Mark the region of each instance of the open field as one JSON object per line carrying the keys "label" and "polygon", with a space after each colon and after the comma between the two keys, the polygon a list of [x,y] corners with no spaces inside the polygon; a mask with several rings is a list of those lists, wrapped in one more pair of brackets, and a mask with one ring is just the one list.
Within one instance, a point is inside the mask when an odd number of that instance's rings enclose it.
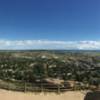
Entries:
{"label": "open field", "polygon": [[45,94],[43,93],[37,94],[33,93],[29,93],[15,92],[3,90],[0,90],[0,100],[84,100],[84,94],[78,91],[74,91],[76,92],[72,91],[74,92],[70,91],[63,94],[58,95],[53,93],[49,93]]}

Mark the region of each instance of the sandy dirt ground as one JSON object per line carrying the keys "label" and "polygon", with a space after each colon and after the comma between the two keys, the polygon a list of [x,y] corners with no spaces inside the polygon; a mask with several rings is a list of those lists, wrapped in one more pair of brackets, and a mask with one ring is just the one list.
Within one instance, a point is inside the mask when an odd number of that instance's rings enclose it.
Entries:
{"label": "sandy dirt ground", "polygon": [[83,93],[79,91],[75,92],[71,92],[71,91],[58,95],[59,94],[49,93],[45,93],[47,94],[43,93],[37,93],[39,94],[31,93],[27,93],[17,92],[2,90],[0,88],[0,100],[84,100],[84,93]]}

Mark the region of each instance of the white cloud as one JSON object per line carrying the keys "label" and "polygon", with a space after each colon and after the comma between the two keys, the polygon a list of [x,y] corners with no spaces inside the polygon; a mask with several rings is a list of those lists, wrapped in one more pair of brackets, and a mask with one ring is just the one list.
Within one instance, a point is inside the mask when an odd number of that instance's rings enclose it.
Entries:
{"label": "white cloud", "polygon": [[100,48],[100,41],[57,41],[43,40],[0,40],[0,49],[77,49],[81,50],[79,49],[86,50],[99,50]]}

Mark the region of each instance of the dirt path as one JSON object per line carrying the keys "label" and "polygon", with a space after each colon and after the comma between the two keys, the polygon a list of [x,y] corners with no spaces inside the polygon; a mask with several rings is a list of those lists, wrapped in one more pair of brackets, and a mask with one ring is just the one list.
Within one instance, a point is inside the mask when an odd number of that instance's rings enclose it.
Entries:
{"label": "dirt path", "polygon": [[48,93],[50,94],[46,93],[48,94],[40,93],[41,94],[27,93],[15,92],[3,90],[0,90],[0,100],[84,100],[84,94],[78,91],[76,92],[67,92],[63,94],[58,95],[53,93]]}

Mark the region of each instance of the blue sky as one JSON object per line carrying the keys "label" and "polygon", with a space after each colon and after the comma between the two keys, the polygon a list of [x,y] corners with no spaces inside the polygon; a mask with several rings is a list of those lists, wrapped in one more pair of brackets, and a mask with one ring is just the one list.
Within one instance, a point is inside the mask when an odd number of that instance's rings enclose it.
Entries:
{"label": "blue sky", "polygon": [[[18,42],[25,41],[26,45],[27,44],[26,41],[31,40],[32,43],[31,46],[28,45],[29,50],[30,49],[39,48],[55,48],[59,49],[61,46],[61,44],[60,43],[58,47],[54,47],[58,45],[56,44],[55,43],[55,41],[62,42],[69,42],[69,41],[74,43],[75,41],[79,42],[77,44],[79,45],[81,41],[88,41],[88,43],[90,43],[94,41],[93,45],[94,45],[96,41],[98,43],[100,40],[100,0],[0,0],[0,44],[3,45],[2,43],[4,43],[5,45],[0,47],[2,48],[1,49],[7,49],[19,48],[19,46],[16,46],[16,41]],[[73,45],[73,47],[69,47],[66,43],[64,48],[63,46],[62,49],[70,49],[74,48],[77,49],[77,46]],[[41,46],[39,44],[38,47],[35,45],[33,46],[32,44],[34,44],[33,41],[37,41],[38,43],[39,39],[42,43]],[[51,44],[55,46],[51,46],[48,44],[44,45],[44,42],[54,42],[54,43]],[[11,45],[10,44],[10,43],[15,42],[15,47]],[[95,47],[91,47],[91,49],[98,49]],[[20,49],[26,49],[26,47],[25,46]],[[6,45],[6,43],[7,42],[9,45]],[[85,47],[84,49],[89,49]],[[100,45],[98,45],[99,47],[100,49]]]}

